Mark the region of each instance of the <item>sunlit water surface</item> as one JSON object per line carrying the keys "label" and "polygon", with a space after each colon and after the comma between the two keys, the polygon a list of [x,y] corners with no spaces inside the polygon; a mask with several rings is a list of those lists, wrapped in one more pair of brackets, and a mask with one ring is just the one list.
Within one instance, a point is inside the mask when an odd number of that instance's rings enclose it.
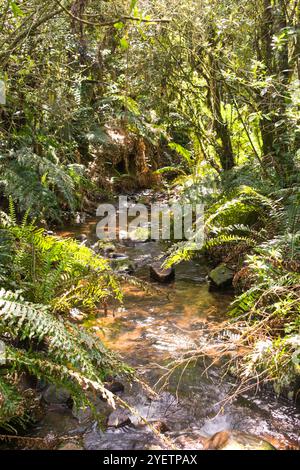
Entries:
{"label": "sunlit water surface", "polygon": [[[201,340],[201,331],[209,328],[210,324],[223,319],[231,300],[231,294],[210,293],[206,282],[207,268],[204,264],[193,262],[183,263],[176,268],[176,281],[168,286],[157,286],[161,291],[150,294],[134,286],[126,287],[123,306],[110,307],[107,317],[101,316],[89,319],[86,324],[99,334],[107,346],[120,353],[128,363],[137,368],[141,377],[153,386],[166,373],[165,365],[171,360],[178,359],[184,352],[195,349]],[[214,367],[203,373],[205,368],[202,362],[187,368],[184,375],[180,369],[172,376],[158,399],[150,402],[145,396],[135,389],[125,391],[125,397],[143,414],[151,421],[160,420],[167,424],[168,429],[167,436],[175,441],[177,445],[187,448],[199,448],[198,436],[210,436],[219,431],[230,429],[247,432],[264,437],[280,449],[285,449],[299,444],[300,413],[292,402],[277,399],[272,395],[260,393],[253,395],[242,395],[231,403],[226,403],[226,399],[234,384],[234,379],[229,376],[222,378],[220,368]],[[84,446],[89,449],[127,449],[144,448],[151,444],[152,434],[140,430],[137,426],[128,425],[118,428],[108,428],[103,434],[95,425],[87,429],[81,427],[67,408],[56,408],[49,409],[43,420],[34,430],[34,435],[45,435],[50,431],[55,433],[70,434],[84,432]],[[155,241],[135,244],[117,246],[117,252],[127,254],[136,266],[135,275],[140,279],[149,282],[149,266],[163,251],[164,247]],[[92,220],[85,225],[70,227],[61,232],[61,236],[77,236],[82,233],[88,236],[89,241],[96,242],[96,221]]]}

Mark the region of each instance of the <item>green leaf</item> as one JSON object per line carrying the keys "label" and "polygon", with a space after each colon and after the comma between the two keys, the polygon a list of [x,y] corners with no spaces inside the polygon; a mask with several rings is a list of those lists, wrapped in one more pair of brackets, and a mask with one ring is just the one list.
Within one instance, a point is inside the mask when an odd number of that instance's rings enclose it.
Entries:
{"label": "green leaf", "polygon": [[137,116],[141,114],[138,103],[135,100],[128,96],[123,95],[119,95],[118,98],[131,113]]}
{"label": "green leaf", "polygon": [[130,9],[131,12],[134,10],[137,5],[138,1],[139,0],[131,0]]}
{"label": "green leaf", "polygon": [[192,160],[191,156],[191,152],[179,144],[175,143],[169,143],[169,147],[173,150],[174,150],[186,160],[188,164],[191,164]]}
{"label": "green leaf", "polygon": [[124,28],[125,24],[122,22],[118,22],[114,24],[114,28],[118,30],[122,30]]}
{"label": "green leaf", "polygon": [[15,17],[20,17],[24,16],[24,12],[22,10],[13,0],[9,0],[9,5]]}
{"label": "green leaf", "polygon": [[154,174],[160,175],[161,174],[173,172],[178,173],[185,174],[185,173],[181,168],[177,167],[170,166],[166,166],[166,167],[161,168],[155,171],[154,170]]}
{"label": "green leaf", "polygon": [[120,39],[120,45],[122,49],[127,50],[129,48],[129,44],[127,40],[124,37]]}

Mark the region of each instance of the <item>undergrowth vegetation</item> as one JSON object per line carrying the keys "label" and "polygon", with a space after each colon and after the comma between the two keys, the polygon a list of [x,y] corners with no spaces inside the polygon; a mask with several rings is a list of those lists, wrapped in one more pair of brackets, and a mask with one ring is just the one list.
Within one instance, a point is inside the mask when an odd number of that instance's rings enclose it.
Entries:
{"label": "undergrowth vegetation", "polygon": [[130,371],[117,357],[106,349],[98,337],[72,321],[71,313],[73,308],[82,313],[100,310],[102,304],[113,299],[121,300],[120,286],[107,261],[84,246],[80,246],[75,240],[46,235],[45,231],[28,222],[28,215],[20,225],[15,219],[14,206],[10,203],[10,217],[1,213],[0,238],[0,272],[1,280],[0,301],[0,336],[2,347],[0,378],[0,393],[1,399],[0,426],[8,429],[27,422],[30,399],[20,389],[20,379],[23,373],[70,391],[75,406],[92,405],[90,397],[92,393],[100,394],[112,404],[114,403],[113,395],[105,388],[104,381],[107,376],[118,373],[130,375]]}
{"label": "undergrowth vegetation", "polygon": [[251,347],[251,352],[246,353],[239,365],[240,369],[239,373],[244,380],[257,378],[260,382],[268,381],[273,383],[277,393],[290,390],[290,395],[297,398],[300,372],[300,334],[300,279],[299,268],[300,264],[299,249],[300,232],[291,239],[279,237],[266,243],[246,258],[246,267],[236,276],[247,277],[248,288],[236,298],[232,305],[231,314],[238,321],[245,320],[249,323],[246,331],[241,334],[240,343]]}
{"label": "undergrowth vegetation", "polygon": [[5,288],[21,290],[29,301],[48,304],[52,306],[54,312],[67,313],[73,308],[81,308],[86,311],[93,311],[102,304],[110,299],[116,298],[121,300],[120,288],[112,272],[108,261],[102,257],[98,256],[89,248],[78,243],[72,239],[65,239],[45,234],[44,228],[37,228],[32,222],[27,223],[28,216],[26,214],[22,223],[18,224],[15,218],[13,205],[11,204],[11,218],[6,222],[6,226],[1,228],[2,257],[0,256],[2,279],[2,284]]}
{"label": "undergrowth vegetation", "polygon": [[[277,394],[283,392],[296,399],[298,395],[300,376],[300,319],[300,233],[299,186],[295,184],[288,188],[280,189],[280,184],[272,192],[254,189],[262,186],[262,180],[251,186],[238,186],[228,191],[225,185],[213,193],[197,195],[196,200],[209,204],[205,214],[204,226],[205,238],[203,247],[200,251],[196,249],[193,241],[180,242],[171,248],[165,265],[169,266],[196,257],[201,253],[206,255],[213,264],[223,261],[236,272],[233,283],[237,294],[229,313],[231,319],[212,332],[211,341],[215,345],[215,337],[219,337],[218,354],[222,357],[231,357],[232,341],[236,344],[237,352],[234,363],[231,368],[241,381],[237,389],[240,392],[271,382]],[[210,355],[210,348],[205,347],[199,351],[199,356]],[[195,195],[191,198],[184,192],[184,199],[195,203]],[[193,351],[191,356],[195,358],[198,354]],[[222,331],[232,334],[223,336]]]}

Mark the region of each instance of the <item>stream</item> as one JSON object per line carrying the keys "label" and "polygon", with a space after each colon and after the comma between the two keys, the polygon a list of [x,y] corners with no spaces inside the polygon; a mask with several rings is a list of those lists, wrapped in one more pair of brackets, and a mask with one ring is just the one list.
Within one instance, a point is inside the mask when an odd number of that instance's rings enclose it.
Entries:
{"label": "stream", "polygon": [[[137,384],[133,385],[125,384],[125,391],[121,389],[119,395],[132,406],[178,448],[189,449],[203,449],[203,437],[209,437],[220,431],[227,430],[259,436],[271,443],[278,449],[299,448],[300,412],[292,402],[267,393],[245,394],[224,406],[224,402],[234,383],[233,376],[224,376],[217,364],[204,373],[205,365],[200,362],[189,366],[182,376],[182,370],[176,370],[157,397],[151,396]],[[233,294],[209,291],[206,279],[208,268],[199,261],[183,263],[176,267],[176,281],[167,285],[155,285],[160,289],[150,295],[136,286],[125,287],[124,305],[109,309],[107,315],[87,319],[86,325],[96,331],[107,346],[121,354],[125,361],[136,368],[141,378],[153,387],[165,373],[165,365],[171,360],[177,359],[186,351],[196,348],[201,338],[200,333],[210,328],[210,323],[223,319]],[[32,428],[31,437],[46,437],[50,434],[64,437],[70,448],[124,450],[160,448],[162,444],[157,436],[138,417],[125,410],[111,411],[105,402],[98,400],[97,407],[103,417],[102,426],[93,421],[88,410],[76,411],[64,404],[48,404],[43,418]],[[142,243],[117,243],[116,252],[126,254],[134,265],[134,275],[141,280],[149,282],[149,266],[165,249],[160,243],[151,241]],[[96,242],[96,220],[91,219],[86,223],[65,228],[59,235],[77,237],[83,233],[91,244]]]}

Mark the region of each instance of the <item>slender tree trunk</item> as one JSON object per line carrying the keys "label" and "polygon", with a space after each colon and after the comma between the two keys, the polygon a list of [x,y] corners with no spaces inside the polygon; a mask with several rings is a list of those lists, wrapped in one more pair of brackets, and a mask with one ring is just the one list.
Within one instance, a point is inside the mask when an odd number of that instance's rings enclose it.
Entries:
{"label": "slender tree trunk", "polygon": [[211,106],[213,117],[213,127],[216,133],[217,138],[221,143],[221,145],[218,145],[217,149],[220,159],[221,165],[223,170],[229,170],[233,168],[235,164],[231,138],[227,123],[223,119],[221,107],[221,89],[220,84],[216,78],[213,75],[210,80],[210,85],[211,89],[210,96]]}
{"label": "slender tree trunk", "polygon": [[[261,42],[260,47],[258,50],[258,59],[265,64],[266,70],[269,75],[273,74],[272,52],[273,20],[272,11],[271,0],[263,0],[263,14],[261,20],[261,31],[260,36]],[[267,89],[260,91],[259,100],[259,105],[262,116],[260,122],[260,127],[262,138],[264,159],[268,159],[273,154],[274,144],[273,126],[269,117],[272,107],[271,91]]]}
{"label": "slender tree trunk", "polygon": [[[207,102],[212,114],[213,124],[213,129],[216,133],[217,141],[215,145],[216,151],[219,156],[222,169],[226,171],[231,169],[235,166],[235,161],[231,139],[230,131],[229,131],[227,123],[223,117],[222,112],[222,86],[221,73],[219,67],[218,60],[215,56],[214,50],[208,57],[209,63],[208,72],[209,70],[209,76],[205,77],[208,83],[208,91]],[[212,45],[212,47],[217,43],[216,35],[213,25],[209,34],[209,41]]]}
{"label": "slender tree trunk", "polygon": [[265,66],[266,77],[272,77],[271,86],[266,86],[265,90],[259,91],[258,100],[260,110],[262,114],[260,124],[263,146],[264,160],[267,164],[271,162],[279,176],[286,182],[295,169],[293,158],[290,152],[290,142],[289,121],[287,113],[287,104],[289,100],[289,94],[288,87],[290,75],[289,52],[289,43],[288,38],[282,37],[280,47],[276,48],[273,47],[274,37],[284,34],[288,25],[287,21],[285,0],[262,0],[263,4],[263,13],[261,21],[260,42],[260,47],[258,50],[258,58]]}

